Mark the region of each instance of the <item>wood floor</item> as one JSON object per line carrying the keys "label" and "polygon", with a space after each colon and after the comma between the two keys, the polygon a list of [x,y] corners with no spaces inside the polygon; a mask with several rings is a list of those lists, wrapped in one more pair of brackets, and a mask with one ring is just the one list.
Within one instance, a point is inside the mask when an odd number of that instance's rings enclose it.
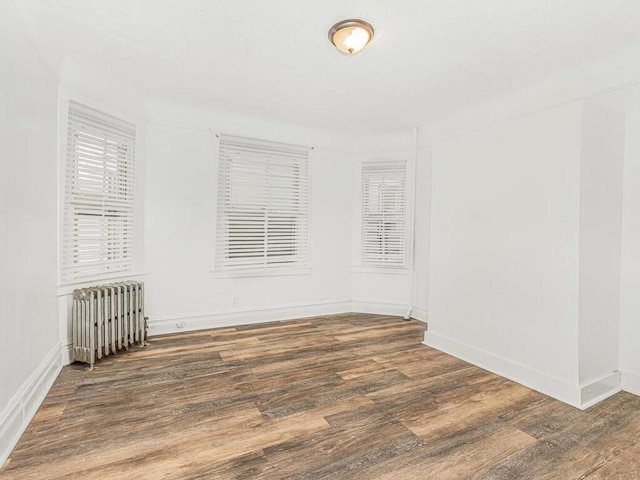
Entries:
{"label": "wood floor", "polygon": [[330,479],[640,479],[640,398],[623,392],[583,412],[421,344],[425,325],[385,316],[349,314],[154,337],[147,348],[117,355],[99,363],[91,373],[81,365],[66,366],[0,473],[0,479]]}

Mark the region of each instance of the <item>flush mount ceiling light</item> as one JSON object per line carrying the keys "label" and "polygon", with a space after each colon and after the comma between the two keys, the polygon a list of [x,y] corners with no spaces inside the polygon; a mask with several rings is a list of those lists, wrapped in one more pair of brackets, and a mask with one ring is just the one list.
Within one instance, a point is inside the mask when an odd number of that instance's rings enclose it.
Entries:
{"label": "flush mount ceiling light", "polygon": [[374,32],[373,26],[363,20],[355,19],[347,19],[339,22],[332,26],[328,33],[329,39],[339,51],[347,55],[352,56],[360,52],[373,38]]}

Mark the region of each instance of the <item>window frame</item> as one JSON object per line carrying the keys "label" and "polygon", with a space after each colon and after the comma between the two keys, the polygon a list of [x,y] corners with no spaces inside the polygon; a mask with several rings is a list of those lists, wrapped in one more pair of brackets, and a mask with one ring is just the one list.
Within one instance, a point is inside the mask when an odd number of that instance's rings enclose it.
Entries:
{"label": "window frame", "polygon": [[[310,273],[311,185],[311,147],[225,134],[215,134],[216,153],[217,191],[215,202],[215,229],[212,273],[216,276],[242,277],[253,276],[300,275]],[[251,255],[241,239],[238,244],[240,254],[237,261],[229,261],[229,222],[242,216],[234,213],[242,210],[246,218],[262,216],[266,226],[261,234],[254,227],[250,233],[256,237],[261,236],[263,255]],[[272,228],[277,222],[269,222],[269,217],[281,216],[280,228],[285,232],[283,238],[292,237],[295,230],[295,254],[290,256],[282,255],[288,245],[284,245],[278,250],[269,251],[269,236],[273,234]],[[243,171],[253,167],[258,170],[264,167],[264,178],[252,187],[255,197],[246,194],[247,183],[242,183]],[[279,209],[268,201],[282,202],[288,191],[300,204]],[[290,178],[297,187],[280,184],[278,193],[274,193],[277,189],[273,184],[276,178],[282,179]],[[265,204],[259,207],[255,204],[253,210],[242,201],[250,198],[264,200]],[[234,158],[239,168],[238,182],[234,183],[232,175]],[[236,189],[241,192],[239,200],[233,207],[232,196]],[[285,173],[288,167],[299,171],[289,176]],[[296,220],[288,221],[282,217],[285,213]],[[273,175],[278,168],[286,170],[279,175]],[[279,256],[282,261],[269,261],[270,257],[275,258]],[[244,252],[247,262],[243,265],[241,257]],[[263,196],[255,192],[264,187]],[[240,230],[250,227],[239,225]],[[287,258],[295,260],[288,263]]]}
{"label": "window frame", "polygon": [[[364,272],[387,271],[393,273],[405,271],[407,267],[409,253],[408,248],[409,228],[408,217],[408,162],[404,160],[372,160],[360,162],[360,199],[359,264],[356,270]],[[376,228],[380,233],[380,252],[372,251],[377,247],[372,241],[374,221],[400,226],[401,231],[394,236],[393,228],[381,227]],[[401,202],[395,201],[390,203],[401,209],[387,213],[388,206],[383,205],[394,195],[386,186],[398,188],[392,185],[387,185],[388,182],[399,182],[400,189],[397,193],[401,196]],[[375,206],[371,204],[372,195],[370,193],[372,186],[370,182],[373,177],[377,177],[378,184],[377,204],[382,206],[382,211],[373,211]],[[384,250],[390,251],[401,249],[401,252],[386,256]]]}
{"label": "window frame", "polygon": [[[138,225],[137,164],[137,124],[71,98],[65,98],[61,101],[60,126],[61,156],[60,195],[60,233],[58,271],[60,285],[70,285],[83,284],[133,275],[136,267],[137,249],[136,241]],[[88,235],[89,229],[95,233],[93,250],[101,252],[94,255],[94,263],[86,259],[92,258],[87,249],[87,237],[83,241],[80,237]],[[80,249],[85,249],[84,260],[80,260]],[[100,143],[103,147],[102,154],[97,153]],[[88,187],[90,178],[93,187]],[[105,174],[100,177],[99,170]]]}

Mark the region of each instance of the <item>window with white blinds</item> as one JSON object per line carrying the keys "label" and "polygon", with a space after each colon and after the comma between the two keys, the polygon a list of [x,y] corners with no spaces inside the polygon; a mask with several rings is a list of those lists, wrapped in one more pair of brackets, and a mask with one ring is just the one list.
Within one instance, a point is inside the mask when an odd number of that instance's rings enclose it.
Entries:
{"label": "window with white blinds", "polygon": [[366,162],[362,164],[362,201],[361,260],[363,266],[397,267],[403,267],[405,263],[406,227],[406,162],[399,162]]}
{"label": "window with white blinds", "polygon": [[79,281],[91,281],[113,274],[133,271],[134,247],[135,136],[134,125],[70,100],[69,105],[66,154],[63,238],[61,261],[61,278],[64,284]]}
{"label": "window with white blinds", "polygon": [[259,269],[281,267],[307,267],[309,263],[308,257],[309,229],[309,148],[305,147],[225,135],[221,135],[219,145],[218,211],[215,266],[217,270]]}

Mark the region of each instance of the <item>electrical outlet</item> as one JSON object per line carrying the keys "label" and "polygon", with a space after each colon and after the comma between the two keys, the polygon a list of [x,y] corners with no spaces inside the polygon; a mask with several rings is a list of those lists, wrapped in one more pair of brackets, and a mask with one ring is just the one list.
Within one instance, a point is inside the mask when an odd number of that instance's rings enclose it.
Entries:
{"label": "electrical outlet", "polygon": [[176,323],[176,327],[180,329],[186,328],[186,322],[184,321],[180,321]]}
{"label": "electrical outlet", "polygon": [[233,297],[233,306],[238,306],[240,302],[239,297]]}

